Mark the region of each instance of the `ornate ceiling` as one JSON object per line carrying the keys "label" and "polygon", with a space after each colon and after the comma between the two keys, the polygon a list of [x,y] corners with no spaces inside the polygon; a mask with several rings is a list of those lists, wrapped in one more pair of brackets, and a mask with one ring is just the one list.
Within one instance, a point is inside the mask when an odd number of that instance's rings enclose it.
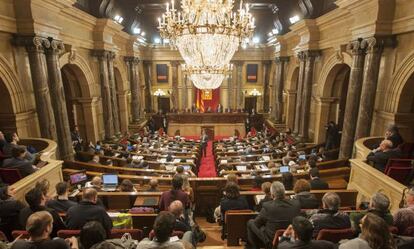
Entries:
{"label": "ornate ceiling", "polygon": [[[133,33],[134,28],[138,28],[145,32],[145,37],[148,43],[153,43],[156,38],[160,37],[157,29],[158,23],[157,18],[161,16],[165,11],[167,0],[78,0],[75,6],[98,18],[115,18],[117,15],[123,18],[122,24],[126,32]],[[266,43],[268,37],[268,33],[277,28],[280,34],[288,32],[291,24],[289,20],[290,17],[297,15],[301,18],[316,18],[332,10],[336,7],[333,0],[245,0],[242,2],[251,4],[251,12],[256,20],[256,24],[255,37],[259,38],[261,43]],[[235,0],[235,6],[239,6],[240,0]],[[180,0],[176,0],[176,7]]]}

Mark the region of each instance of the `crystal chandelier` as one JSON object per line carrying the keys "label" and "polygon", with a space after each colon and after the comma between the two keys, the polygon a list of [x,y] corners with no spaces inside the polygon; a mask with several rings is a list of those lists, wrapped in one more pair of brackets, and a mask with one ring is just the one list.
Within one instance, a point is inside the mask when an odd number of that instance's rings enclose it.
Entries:
{"label": "crystal chandelier", "polygon": [[177,47],[186,64],[183,68],[198,89],[214,89],[220,86],[227,73],[231,72],[232,68],[230,61],[240,45],[249,41],[255,28],[254,19],[250,13],[248,4],[244,5],[242,0],[241,0],[239,9],[233,13],[233,6],[234,0],[181,0],[181,12],[174,8],[174,0],[171,1],[171,8],[167,2],[167,11],[158,20],[161,37],[169,40],[172,45]]}

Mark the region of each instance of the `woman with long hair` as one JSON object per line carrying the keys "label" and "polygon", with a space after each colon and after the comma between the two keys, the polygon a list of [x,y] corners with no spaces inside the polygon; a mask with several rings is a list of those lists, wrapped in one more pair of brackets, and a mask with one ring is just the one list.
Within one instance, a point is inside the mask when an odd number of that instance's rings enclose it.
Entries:
{"label": "woman with long hair", "polygon": [[396,249],[392,235],[389,231],[388,224],[380,217],[371,213],[369,213],[363,217],[360,224],[361,228],[361,233],[359,237],[340,245],[338,249],[352,249],[356,248],[363,249]]}

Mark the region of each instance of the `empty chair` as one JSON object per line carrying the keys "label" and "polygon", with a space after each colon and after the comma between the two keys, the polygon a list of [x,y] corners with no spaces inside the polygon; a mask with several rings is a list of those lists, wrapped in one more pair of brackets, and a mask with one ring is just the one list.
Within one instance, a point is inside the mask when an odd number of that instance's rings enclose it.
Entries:
{"label": "empty chair", "polygon": [[413,169],[410,167],[388,167],[385,173],[386,173],[386,175],[399,182],[402,184],[406,185],[410,180]]}
{"label": "empty chair", "polygon": [[330,241],[334,243],[338,243],[340,240],[345,239],[349,239],[353,238],[354,233],[353,229],[349,228],[345,229],[323,229],[319,231],[317,238],[317,240],[323,240]]}

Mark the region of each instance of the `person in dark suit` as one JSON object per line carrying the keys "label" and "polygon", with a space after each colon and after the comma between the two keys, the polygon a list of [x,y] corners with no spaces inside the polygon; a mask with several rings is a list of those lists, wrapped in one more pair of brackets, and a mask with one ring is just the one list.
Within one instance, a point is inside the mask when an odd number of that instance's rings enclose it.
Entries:
{"label": "person in dark suit", "polygon": [[351,226],[350,218],[346,213],[338,211],[340,206],[340,202],[341,202],[340,198],[337,193],[332,192],[328,192],[323,196],[322,201],[323,205],[323,209],[314,214],[310,218],[310,220],[314,226],[314,230],[313,237],[317,237],[320,230],[325,229],[341,229],[350,228]]}
{"label": "person in dark suit", "polygon": [[55,186],[57,195],[54,199],[47,201],[46,206],[56,211],[57,212],[67,212],[68,209],[72,207],[77,205],[77,202],[72,201],[68,199],[69,192],[68,185],[66,182],[60,182]]}
{"label": "person in dark suit", "polygon": [[247,233],[248,239],[246,248],[250,249],[254,249],[263,247],[270,248],[275,234],[276,230],[287,228],[292,221],[294,217],[300,215],[300,205],[298,201],[285,199],[285,189],[282,183],[278,181],[272,182],[271,193],[274,200],[264,203],[262,209],[256,218],[248,221],[247,226]]}
{"label": "person in dark suit", "polygon": [[397,127],[394,125],[392,125],[386,130],[385,137],[386,140],[390,140],[392,143],[392,149],[394,149],[398,147],[400,145],[404,143],[402,136],[400,135],[398,127]]}
{"label": "person in dark suit", "polygon": [[264,198],[260,200],[256,208],[256,211],[259,212],[260,212],[262,208],[264,203],[268,202],[273,200],[270,192],[271,184],[270,182],[263,182],[261,186],[261,190],[264,192],[265,196]]}
{"label": "person in dark suit", "polygon": [[383,140],[378,148],[370,152],[367,157],[367,162],[373,165],[373,167],[382,172],[384,172],[389,159],[394,158],[398,158],[400,153],[396,150],[392,149],[393,147],[393,143],[389,140]]}
{"label": "person in dark suit", "polygon": [[325,150],[329,150],[333,149],[338,148],[340,140],[340,137],[339,130],[336,124],[332,121],[330,121],[326,126],[326,137]]}
{"label": "person in dark suit", "polygon": [[112,221],[105,209],[101,206],[96,204],[98,199],[96,190],[92,188],[86,188],[83,192],[83,199],[79,203],[79,204],[68,209],[66,222],[68,229],[72,229],[77,230],[81,229],[87,222],[92,221],[97,221],[101,223],[105,229],[108,235],[109,235],[112,228]]}
{"label": "person in dark suit", "polygon": [[202,135],[200,139],[201,141],[201,147],[203,156],[206,157],[207,146],[208,140],[209,139],[207,134],[205,130],[203,130],[202,133]]}
{"label": "person in dark suit", "polygon": [[[176,220],[174,226],[174,231],[180,231],[184,233],[192,230],[188,220],[185,219],[184,214],[184,208],[182,203],[178,200],[176,200],[171,203],[169,207],[169,212],[171,212],[176,218]],[[195,247],[196,243],[194,236],[192,236],[192,243]]]}
{"label": "person in dark suit", "polygon": [[1,154],[3,151],[3,147],[7,144],[3,133],[4,132],[0,131],[0,150]]}
{"label": "person in dark suit", "polygon": [[28,176],[29,175],[35,172],[37,168],[31,164],[33,163],[26,159],[26,154],[29,152],[27,152],[25,147],[23,146],[17,146],[12,149],[12,158],[9,158],[5,160],[4,159],[3,166],[1,167],[5,168],[18,169],[22,177]]}
{"label": "person in dark suit", "polygon": [[0,230],[4,232],[10,242],[13,240],[11,233],[14,230],[19,230],[22,228],[17,220],[20,212],[26,206],[21,202],[13,198],[15,193],[14,189],[7,185],[0,188]]}
{"label": "person in dark suit", "polygon": [[221,104],[218,104],[216,111],[218,113],[222,113],[223,111],[223,106],[222,108]]}
{"label": "person in dark suit", "polygon": [[312,223],[304,217],[299,216],[294,218],[291,225],[286,229],[281,238],[278,245],[277,249],[334,249],[335,245],[331,242],[326,241],[322,240],[312,240],[313,228]]}
{"label": "person in dark suit", "polygon": [[310,176],[311,180],[310,182],[312,191],[313,190],[322,190],[329,189],[329,187],[328,183],[321,179],[320,177],[318,168],[312,168],[310,171]]}

